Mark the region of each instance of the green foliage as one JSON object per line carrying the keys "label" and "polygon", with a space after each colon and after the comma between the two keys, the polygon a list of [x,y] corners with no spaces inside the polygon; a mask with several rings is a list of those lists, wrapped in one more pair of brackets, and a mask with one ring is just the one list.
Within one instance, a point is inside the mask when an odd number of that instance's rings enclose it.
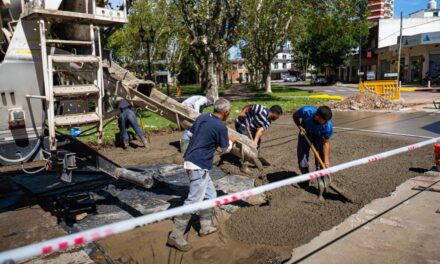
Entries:
{"label": "green foliage", "polygon": [[309,59],[312,64],[318,67],[330,66],[334,69],[344,64],[347,57],[353,49],[359,46],[360,37],[365,37],[368,33],[368,26],[365,9],[366,1],[360,0],[322,0],[310,2],[305,6],[305,11],[306,17],[299,21],[303,29],[293,34],[293,42],[300,57]]}
{"label": "green foliage", "polygon": [[[180,74],[181,68],[181,61],[188,51],[189,40],[188,33],[176,16],[176,10],[174,6],[169,4],[167,0],[139,0],[132,3],[128,18],[129,22],[126,26],[118,30],[111,35],[107,42],[107,47],[111,49],[116,57],[123,63],[123,66],[135,71],[144,71],[141,66],[146,63],[141,62],[147,60],[146,43],[146,39],[151,42],[150,55],[152,61],[166,59],[166,64],[172,76],[176,77]],[[144,44],[142,41],[139,31],[141,27],[145,30]],[[150,35],[151,29],[153,33],[153,39]]]}
{"label": "green foliage", "polygon": [[242,6],[240,0],[219,0],[215,1],[209,0],[173,0],[178,11],[178,15],[182,18],[182,22],[185,26],[190,36],[190,50],[191,54],[194,58],[198,68],[202,90],[206,93],[208,97],[215,98],[218,96],[217,72],[225,60],[225,53],[239,40],[239,33],[238,28],[241,16]]}

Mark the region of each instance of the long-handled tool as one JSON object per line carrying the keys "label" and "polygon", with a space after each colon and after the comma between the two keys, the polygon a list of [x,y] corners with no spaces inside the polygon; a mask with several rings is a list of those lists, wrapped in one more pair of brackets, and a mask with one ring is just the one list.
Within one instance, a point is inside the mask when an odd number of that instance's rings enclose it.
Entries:
{"label": "long-handled tool", "polygon": [[[353,202],[353,200],[345,194],[344,194],[342,190],[336,186],[331,181],[331,176],[329,173],[328,176],[326,176],[318,178],[319,196],[320,199],[323,200],[323,194],[326,188],[328,187],[330,188],[350,202]],[[310,146],[315,156],[318,160],[322,168],[325,169],[327,168],[323,161],[322,160],[318,152],[306,134],[303,134],[304,137]]]}
{"label": "long-handled tool", "polygon": [[[258,154],[258,159],[261,161],[262,165],[268,167],[266,166],[271,166],[271,163],[266,160],[265,158],[260,156],[260,154]],[[246,125],[246,128],[248,133],[251,140],[254,141],[254,139],[251,132],[249,128],[250,127]]]}

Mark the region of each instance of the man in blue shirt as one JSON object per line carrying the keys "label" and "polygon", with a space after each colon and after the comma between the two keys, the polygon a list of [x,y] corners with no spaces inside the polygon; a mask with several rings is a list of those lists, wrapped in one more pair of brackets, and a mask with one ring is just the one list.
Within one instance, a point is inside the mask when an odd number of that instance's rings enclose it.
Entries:
{"label": "man in blue shirt", "polygon": [[[190,182],[188,197],[184,202],[184,205],[192,204],[207,199],[213,199],[217,197],[215,188],[208,172],[212,167],[213,159],[216,149],[220,147],[223,152],[229,152],[232,148],[232,144],[236,140],[234,136],[228,135],[228,131],[224,122],[228,118],[230,111],[230,103],[226,99],[220,98],[214,103],[214,113],[200,115],[189,130],[191,140],[184,155],[184,168],[186,169]],[[174,218],[173,229],[168,238],[167,244],[185,252],[190,250],[192,246],[184,239],[184,233],[191,218],[191,214],[185,214]],[[200,227],[199,236],[205,236],[218,231],[212,222],[212,209],[199,211]]]}
{"label": "man in blue shirt", "polygon": [[[197,112],[201,114],[205,108],[206,108],[212,105],[212,101],[206,97],[204,96],[199,95],[195,95],[190,97],[181,103],[184,105],[195,110]],[[180,142],[180,149],[181,153],[185,153],[190,141],[189,131],[185,130],[182,134],[182,136]]]}
{"label": "man in blue shirt", "polygon": [[[330,139],[333,133],[332,112],[330,108],[326,106],[322,106],[318,108],[311,106],[305,106],[293,113],[293,120],[300,130],[300,134],[298,138],[297,154],[299,166],[302,174],[309,173],[309,163],[308,165],[310,147],[304,136],[307,135],[312,143],[315,147],[323,160],[326,166],[330,167]],[[317,159],[315,158],[316,171],[322,169]]]}

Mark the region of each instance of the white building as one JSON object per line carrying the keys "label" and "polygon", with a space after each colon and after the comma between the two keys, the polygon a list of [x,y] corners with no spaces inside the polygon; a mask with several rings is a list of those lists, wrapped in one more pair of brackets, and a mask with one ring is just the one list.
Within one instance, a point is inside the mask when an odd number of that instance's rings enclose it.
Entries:
{"label": "white building", "polygon": [[272,80],[280,80],[284,77],[289,75],[289,71],[291,71],[293,67],[294,63],[294,55],[293,51],[291,47],[291,43],[287,42],[284,46],[282,52],[278,53],[274,58],[272,61],[271,66],[271,74]]}
{"label": "white building", "polygon": [[[429,33],[439,31],[440,27],[440,19],[431,17],[432,18],[407,18],[403,19],[403,27],[402,36],[410,36],[423,33]],[[398,43],[398,39],[400,32],[400,19],[381,19],[379,22],[378,45],[378,48],[381,48],[394,45]]]}
{"label": "white building", "polygon": [[426,18],[439,17],[439,13],[440,9],[438,7],[437,9],[437,4],[436,0],[430,0],[426,9],[419,10],[410,14],[409,15],[410,18]]}
{"label": "white building", "polygon": [[[440,75],[440,19],[433,14],[438,11],[435,0],[431,0],[428,5],[428,9],[421,10],[411,14],[409,18],[403,19],[402,42],[402,49],[400,65],[401,70],[401,74],[400,78],[403,82],[414,83],[420,82],[428,73],[434,77]],[[377,55],[377,71],[376,75],[378,79],[384,79],[386,73],[397,72],[398,64],[398,55],[400,28],[400,19],[382,19],[379,21],[378,34],[378,47],[375,52]]]}

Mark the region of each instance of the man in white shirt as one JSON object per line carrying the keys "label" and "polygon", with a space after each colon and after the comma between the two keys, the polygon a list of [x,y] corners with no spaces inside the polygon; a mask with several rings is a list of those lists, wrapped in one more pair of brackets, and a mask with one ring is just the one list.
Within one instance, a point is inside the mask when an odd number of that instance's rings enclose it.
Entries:
{"label": "man in white shirt", "polygon": [[[181,103],[184,105],[192,109],[193,109],[199,113],[202,113],[204,109],[212,105],[213,104],[211,100],[204,96],[196,95],[190,97]],[[180,143],[180,147],[181,153],[185,153],[186,149],[188,146],[190,139],[189,135],[188,134],[188,130],[185,130],[182,135],[182,137]]]}

